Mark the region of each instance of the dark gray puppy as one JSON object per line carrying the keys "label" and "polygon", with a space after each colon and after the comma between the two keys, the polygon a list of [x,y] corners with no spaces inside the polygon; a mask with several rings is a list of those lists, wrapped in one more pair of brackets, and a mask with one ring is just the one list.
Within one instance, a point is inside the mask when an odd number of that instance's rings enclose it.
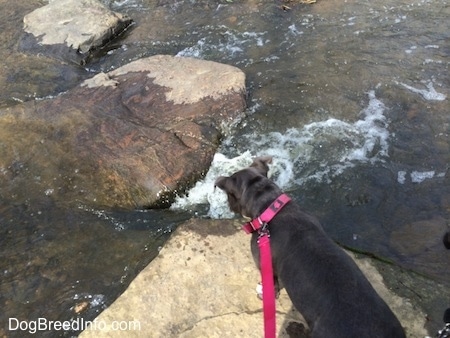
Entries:
{"label": "dark gray puppy", "polygon": [[[398,320],[384,301],[379,296],[351,258],[327,236],[316,218],[303,212],[295,202],[291,201],[270,221],[269,226],[275,282],[285,288],[296,309],[302,313],[310,328],[312,337],[331,338],[388,338],[405,337],[404,331]],[[261,157],[255,159],[251,166],[235,173],[229,177],[219,177],[214,184],[227,193],[229,206],[232,211],[253,219],[259,216],[282,192],[276,184],[266,177],[272,157]],[[257,244],[257,233],[253,233],[251,243],[253,256],[259,267],[259,252]]]}

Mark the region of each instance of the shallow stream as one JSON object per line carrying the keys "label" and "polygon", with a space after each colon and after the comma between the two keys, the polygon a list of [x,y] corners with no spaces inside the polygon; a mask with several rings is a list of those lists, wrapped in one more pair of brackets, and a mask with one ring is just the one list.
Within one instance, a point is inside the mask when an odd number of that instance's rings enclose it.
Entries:
{"label": "shallow stream", "polygon": [[[74,307],[90,304],[83,317],[91,319],[114,300],[137,274],[156,254],[173,229],[182,221],[191,217],[231,218],[222,193],[213,189],[214,178],[250,164],[252,155],[274,155],[271,177],[308,211],[318,216],[329,234],[342,245],[403,267],[429,280],[428,289],[414,288],[415,299],[430,317],[429,328],[432,333],[442,325],[440,314],[450,305],[450,252],[444,248],[442,237],[450,228],[450,113],[449,104],[450,6],[445,0],[357,1],[318,0],[313,6],[292,2],[244,0],[213,1],[141,0],[105,1],[114,10],[126,13],[135,20],[135,25],[123,38],[85,67],[43,60],[21,64],[21,70],[10,71],[0,103],[1,107],[59,94],[100,71],[109,71],[136,59],[157,54],[167,54],[200,58],[237,66],[247,74],[248,108],[245,118],[231,127],[206,177],[185,196],[180,196],[170,210],[100,210],[72,201],[54,201],[40,191],[22,191],[34,197],[28,200],[12,195],[0,202],[0,285],[1,323],[12,317],[24,320],[41,317],[63,320],[74,318]],[[0,54],[7,70],[27,57],[15,50],[23,16],[46,2],[25,0],[16,2],[0,1],[0,19],[2,31]],[[2,325],[0,335],[15,336]],[[48,336],[57,336],[61,333],[48,332]]]}

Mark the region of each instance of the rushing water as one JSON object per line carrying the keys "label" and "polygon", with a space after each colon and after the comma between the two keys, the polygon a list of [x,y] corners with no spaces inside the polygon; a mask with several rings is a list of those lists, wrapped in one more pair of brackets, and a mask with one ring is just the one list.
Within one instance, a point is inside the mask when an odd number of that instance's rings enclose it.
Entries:
{"label": "rushing water", "polygon": [[[302,5],[295,2],[244,0],[224,1],[128,0],[103,2],[115,10],[126,13],[136,21],[133,30],[84,68],[21,54],[14,50],[24,15],[45,2],[24,0],[15,2],[0,1],[2,33],[0,51],[5,67],[0,106],[58,94],[100,71],[108,71],[138,58],[158,54],[168,54],[212,60],[237,66],[247,74],[248,106],[246,118],[231,127],[206,177],[185,196],[180,196],[170,211],[145,211],[100,210],[72,201],[51,201],[45,193],[25,190],[17,195],[30,195],[29,200],[6,195],[0,204],[1,282],[0,289],[1,323],[12,316],[24,320],[34,318],[71,319],[76,306],[90,305],[84,316],[89,319],[113,301],[141,268],[151,260],[174,227],[188,217],[233,217],[227,209],[223,193],[213,190],[213,181],[219,175],[228,174],[249,164],[253,155],[274,155],[271,177],[309,211],[319,216],[326,230],[335,240],[348,247],[374,255],[426,276],[432,287],[412,290],[418,302],[430,316],[432,331],[440,326],[439,314],[450,305],[450,292],[432,290],[448,290],[450,277],[450,253],[442,244],[442,235],[450,228],[450,125],[449,102],[450,8],[448,2],[440,0],[356,1],[319,0],[316,5]],[[1,326],[0,334],[13,335]],[[443,288],[436,288],[432,280],[437,280]]]}

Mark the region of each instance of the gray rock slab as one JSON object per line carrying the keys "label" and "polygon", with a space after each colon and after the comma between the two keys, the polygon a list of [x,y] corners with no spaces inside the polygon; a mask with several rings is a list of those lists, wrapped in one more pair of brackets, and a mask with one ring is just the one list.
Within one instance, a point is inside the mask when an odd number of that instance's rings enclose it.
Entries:
{"label": "gray rock slab", "polygon": [[29,34],[21,43],[22,50],[33,50],[40,51],[44,50],[56,52],[59,48],[50,48],[50,46],[59,46],[61,52],[66,49],[68,54],[73,58],[76,54],[84,60],[88,57],[90,53],[102,47],[123,32],[132,22],[128,16],[112,11],[97,0],[52,0],[47,5],[35,10],[24,17],[24,31]]}

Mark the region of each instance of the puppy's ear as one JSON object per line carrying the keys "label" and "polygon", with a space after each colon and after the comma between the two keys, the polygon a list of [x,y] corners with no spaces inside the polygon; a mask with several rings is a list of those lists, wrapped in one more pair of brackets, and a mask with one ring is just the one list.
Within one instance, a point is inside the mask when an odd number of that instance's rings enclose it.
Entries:
{"label": "puppy's ear", "polygon": [[222,190],[226,192],[228,192],[227,189],[227,182],[230,178],[229,177],[221,176],[217,178],[214,185],[214,188],[218,187]]}
{"label": "puppy's ear", "polygon": [[215,187],[218,187],[224,191],[227,195],[227,196],[229,207],[233,212],[237,213],[241,213],[241,208],[239,203],[240,197],[240,193],[237,188],[235,179],[231,177],[226,177],[222,176],[218,178],[217,178],[215,182]]}
{"label": "puppy's ear", "polygon": [[236,197],[239,195],[238,190],[235,179],[232,177],[230,177],[221,176],[216,179],[214,187],[218,187],[229,195],[232,195]]}
{"label": "puppy's ear", "polygon": [[269,168],[268,164],[272,163],[272,156],[265,156],[261,157],[258,157],[254,158],[253,163],[249,166],[255,168],[263,175],[267,177],[267,174],[269,170]]}
{"label": "puppy's ear", "polygon": [[228,196],[234,196],[235,198],[239,198],[240,194],[237,186],[236,181],[233,177],[229,177],[221,176],[216,179],[215,183],[215,187],[219,187],[222,190],[227,193]]}

